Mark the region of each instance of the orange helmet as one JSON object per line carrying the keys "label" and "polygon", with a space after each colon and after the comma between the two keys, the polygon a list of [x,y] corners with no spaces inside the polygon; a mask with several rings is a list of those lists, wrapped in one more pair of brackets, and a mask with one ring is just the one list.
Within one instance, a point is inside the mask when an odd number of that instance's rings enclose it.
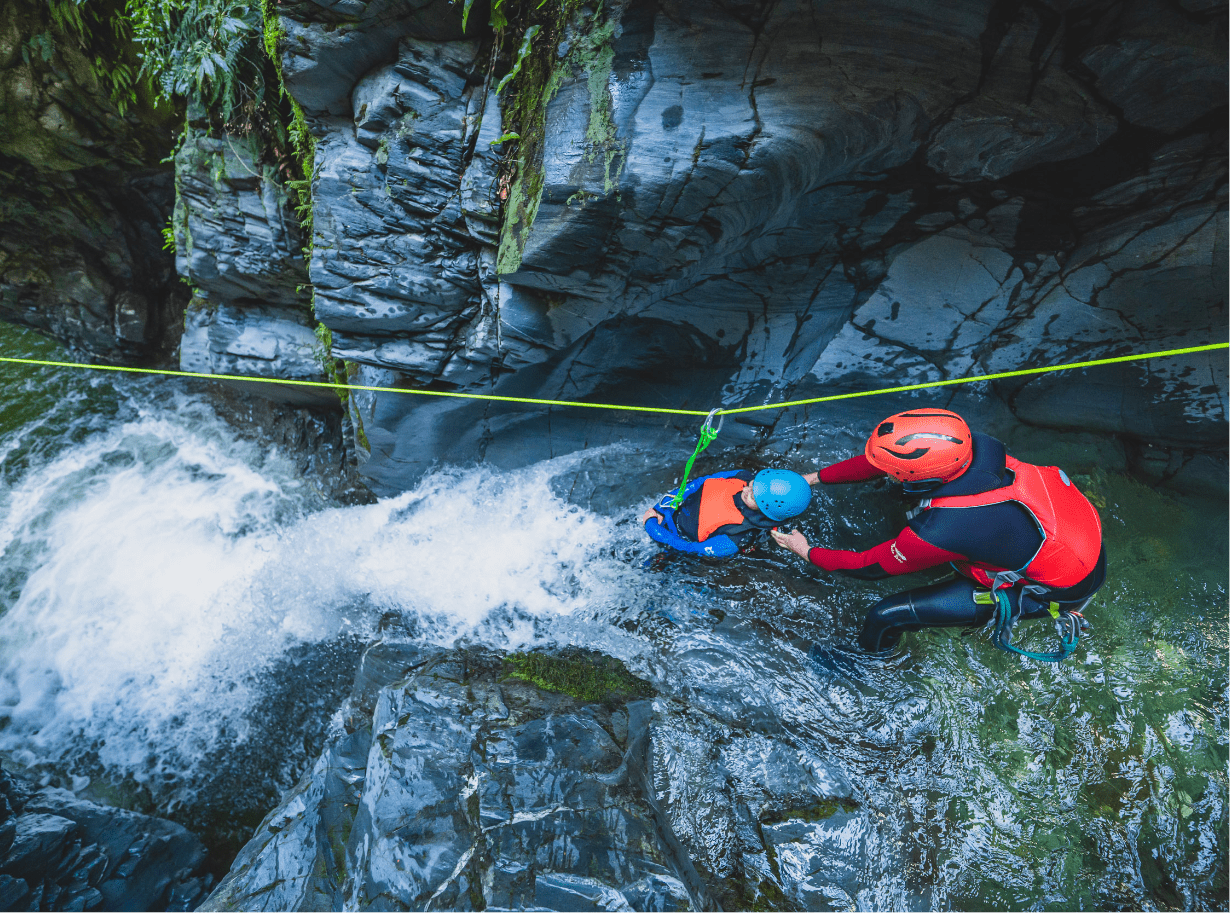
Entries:
{"label": "orange helmet", "polygon": [[899,481],[910,483],[933,482],[948,482],[960,476],[970,464],[973,452],[971,431],[965,421],[958,414],[942,409],[916,409],[892,415],[880,423],[867,441],[865,453],[870,463]]}

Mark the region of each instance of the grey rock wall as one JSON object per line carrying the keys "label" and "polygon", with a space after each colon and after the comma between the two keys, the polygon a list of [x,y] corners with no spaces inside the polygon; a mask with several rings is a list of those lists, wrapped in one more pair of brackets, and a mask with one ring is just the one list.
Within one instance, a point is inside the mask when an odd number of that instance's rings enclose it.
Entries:
{"label": "grey rock wall", "polygon": [[[173,217],[177,270],[195,290],[184,311],[178,368],[189,372],[326,382],[325,343],[316,336],[300,221],[291,192],[273,165],[264,162],[258,139],[213,133],[202,119],[189,126],[176,156],[176,203]],[[337,395],[328,389],[270,384],[246,385],[244,391],[295,405],[336,407]]]}
{"label": "grey rock wall", "polygon": [[278,307],[307,307],[310,302],[303,289],[308,279],[302,251],[303,240],[289,192],[271,165],[258,162],[262,151],[256,138],[230,135],[210,136],[205,125],[189,126],[176,156],[177,196],[175,214],[176,270],[207,298],[226,304],[254,303]]}
{"label": "grey rock wall", "polygon": [[[522,75],[496,96],[519,36],[496,47],[480,6],[462,30],[462,5],[440,0],[300,1],[279,5],[281,72],[317,140],[309,238],[285,181],[250,138],[211,131],[198,110],[176,156],[175,267],[196,294],[176,282],[160,237],[173,191],[167,174],[145,164],[158,143],[153,114],[120,116],[72,48],[33,54],[30,35],[48,25],[42,8],[11,3],[0,21],[0,90],[8,100],[0,174],[8,193],[0,226],[0,313],[114,361],[164,360],[181,341],[179,364],[193,371],[326,380],[325,362],[342,358],[356,384],[691,409],[753,405],[1223,341],[1226,335],[1226,5],[1155,0],[867,2],[689,3],[649,0],[534,8],[540,29]],[[401,491],[435,461],[484,459],[507,466],[619,439],[672,448],[694,431],[694,419],[364,393],[348,404],[364,472],[378,492]],[[1216,354],[981,385],[1030,424],[1118,433],[1134,447],[1225,449],[1226,358]],[[774,409],[729,421],[719,446],[762,442],[787,414]],[[282,390],[275,395],[299,403],[330,406],[332,393]],[[332,352],[311,352],[317,321],[331,330]]]}
{"label": "grey rock wall", "polygon": [[311,265],[317,317],[335,332],[336,352],[342,357],[391,368],[421,384],[433,381],[459,352],[465,357],[465,330],[480,314],[478,246],[467,231],[459,190],[468,146],[474,145],[482,98],[479,47],[476,42],[433,42],[407,38],[399,47],[397,62],[363,77],[353,91],[353,126],[325,134],[317,148],[315,227],[318,240]]}
{"label": "grey rock wall", "polygon": [[[319,137],[311,279],[317,309],[355,383],[699,409],[750,405],[1224,341],[1226,329],[1225,7],[1177,8],[1153,1],[1064,4],[784,2],[760,5],[625,0],[545,23],[535,46],[549,79],[491,92],[508,60],[490,70],[490,38],[474,25],[463,39],[457,9],[442,3],[298,4],[284,8],[283,72]],[[398,491],[438,459],[525,462],[610,440],[675,443],[693,420],[518,407],[365,393],[350,404],[368,476],[378,491]],[[1225,446],[1226,359],[1217,355],[1002,382],[989,389],[1028,423],[1101,430],[1176,448]],[[723,443],[759,441],[781,418],[771,410],[728,423]],[[544,124],[536,129],[519,94],[544,86]],[[505,130],[540,130],[498,145]]]}

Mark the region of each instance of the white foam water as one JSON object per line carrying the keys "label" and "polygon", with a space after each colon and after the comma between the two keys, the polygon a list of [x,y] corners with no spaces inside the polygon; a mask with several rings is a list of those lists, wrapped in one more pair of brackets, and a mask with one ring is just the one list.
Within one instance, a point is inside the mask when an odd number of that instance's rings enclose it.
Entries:
{"label": "white foam water", "polygon": [[61,450],[0,493],[0,560],[9,565],[11,603],[0,621],[0,749],[20,761],[57,763],[81,749],[93,750],[109,773],[146,781],[153,777],[187,777],[262,697],[258,674],[295,646],[351,634],[369,637],[388,612],[411,620],[425,641],[447,644],[467,635],[510,648],[535,639],[535,619],[563,617],[616,591],[629,567],[603,553],[616,533],[612,521],[557,499],[549,484],[561,461],[511,473],[450,469],[427,476],[415,490],[370,506],[328,507],[299,479],[291,460],[237,437],[205,404],[184,395],[135,405],[135,415]]}

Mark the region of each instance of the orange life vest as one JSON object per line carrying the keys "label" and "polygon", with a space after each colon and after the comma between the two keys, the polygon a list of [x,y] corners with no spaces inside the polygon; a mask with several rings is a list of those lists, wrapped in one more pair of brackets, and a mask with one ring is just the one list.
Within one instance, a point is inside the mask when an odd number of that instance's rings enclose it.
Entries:
{"label": "orange life vest", "polygon": [[1008,570],[1032,582],[1053,589],[1061,589],[1079,584],[1096,566],[1102,547],[1101,523],[1096,509],[1074,485],[1063,471],[1054,466],[1040,467],[1007,456],[1005,466],[1015,474],[1013,484],[977,494],[934,498],[926,506],[932,508],[957,508],[976,507],[1011,501],[1021,504],[1032,516],[1043,533],[1043,543],[1024,568],[1004,569],[984,564],[964,561],[953,563],[960,572],[986,586],[994,586],[995,572]]}
{"label": "orange life vest", "polygon": [[705,481],[702,487],[698,516],[697,542],[702,542],[709,538],[717,529],[729,525],[742,525],[748,521],[734,501],[734,497],[742,491],[747,482],[736,478],[715,478]]}

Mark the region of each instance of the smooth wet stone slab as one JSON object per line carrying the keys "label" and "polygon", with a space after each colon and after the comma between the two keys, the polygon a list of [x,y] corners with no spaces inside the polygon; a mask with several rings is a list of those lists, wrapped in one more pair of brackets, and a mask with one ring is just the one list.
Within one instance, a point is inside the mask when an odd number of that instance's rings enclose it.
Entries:
{"label": "smooth wet stone slab", "polygon": [[[266,819],[203,909],[523,909],[604,910],[748,909],[758,905],[842,897],[847,874],[827,871],[846,831],[866,825],[842,768],[795,745],[786,732],[760,733],[747,727],[774,728],[735,709],[707,712],[661,698],[590,702],[547,690],[510,676],[512,667],[500,655],[480,650],[445,650],[392,641],[373,645],[363,657],[352,696],[335,719],[340,727],[314,768]],[[694,693],[721,706],[716,687]]]}
{"label": "smooth wet stone slab", "polygon": [[334,738],[311,773],[264,822],[203,909],[685,909],[700,886],[687,887],[676,856],[662,838],[653,806],[638,790],[636,757],[645,735],[627,723],[632,709],[589,704],[508,678],[500,656],[479,651],[440,651],[393,643],[373,646],[365,657],[352,700],[341,714],[349,731]]}

